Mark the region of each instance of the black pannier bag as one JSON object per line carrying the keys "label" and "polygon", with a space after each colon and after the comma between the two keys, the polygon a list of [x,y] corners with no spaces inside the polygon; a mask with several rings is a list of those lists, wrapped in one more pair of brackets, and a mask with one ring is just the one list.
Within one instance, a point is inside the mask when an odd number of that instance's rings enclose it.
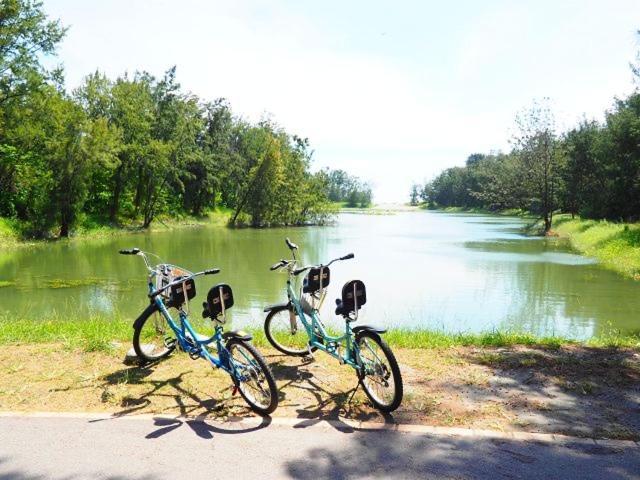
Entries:
{"label": "black pannier bag", "polygon": [[305,277],[303,283],[303,293],[314,293],[318,291],[322,288],[326,288],[330,282],[330,271],[329,267],[315,267],[311,268]]}
{"label": "black pannier bag", "polygon": [[366,302],[366,291],[365,284],[360,280],[353,280],[344,284],[342,291],[342,311],[346,314],[356,311],[362,307]]}
{"label": "black pannier bag", "polygon": [[231,287],[227,284],[219,284],[211,287],[207,295],[207,308],[209,316],[213,319],[215,319],[226,310],[230,308],[234,303],[232,291]]}
{"label": "black pannier bag", "polygon": [[[170,298],[172,305],[177,306],[182,305],[185,301],[185,290],[188,301],[192,299],[196,296],[196,288],[194,279],[190,277],[190,279],[172,286],[170,294]],[[173,281],[178,281],[185,277],[178,277]]]}

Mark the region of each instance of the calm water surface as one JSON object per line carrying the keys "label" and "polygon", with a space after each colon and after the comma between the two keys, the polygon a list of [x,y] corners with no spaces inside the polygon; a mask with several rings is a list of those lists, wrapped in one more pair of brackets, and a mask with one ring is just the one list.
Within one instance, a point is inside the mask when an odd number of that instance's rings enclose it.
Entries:
{"label": "calm water surface", "polygon": [[304,263],[317,263],[354,251],[355,259],[333,265],[330,290],[324,310],[329,323],[336,321],[330,309],[344,281],[360,277],[367,285],[368,300],[360,320],[390,326],[424,327],[456,331],[486,331],[494,328],[524,330],[540,334],[560,334],[582,339],[615,328],[627,332],[640,330],[640,285],[596,265],[590,259],[573,254],[563,241],[522,237],[520,219],[471,215],[452,215],[427,211],[402,213],[389,216],[341,215],[336,226],[255,230],[206,227],[67,243],[63,242],[0,254],[0,279],[16,283],[0,289],[0,305],[7,314],[39,320],[57,316],[82,320],[92,315],[132,320],[146,306],[145,273],[141,258],[117,255],[117,249],[137,246],[194,271],[215,266],[222,268],[222,274],[198,280],[198,302],[191,303],[197,316],[201,313],[196,307],[212,284],[222,281],[232,285],[236,302],[232,314],[234,326],[260,325],[264,317],[262,306],[284,300],[285,275],[270,272],[268,266],[288,254],[283,240],[286,235],[300,245]]}

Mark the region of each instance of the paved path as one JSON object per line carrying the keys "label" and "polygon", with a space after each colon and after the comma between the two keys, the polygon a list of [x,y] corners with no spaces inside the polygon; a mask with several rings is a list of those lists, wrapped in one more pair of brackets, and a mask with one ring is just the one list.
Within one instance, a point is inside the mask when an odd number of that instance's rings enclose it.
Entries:
{"label": "paved path", "polygon": [[102,416],[9,416],[0,416],[0,480],[65,479],[149,479],[180,478],[195,479],[280,478],[310,479],[383,478],[453,478],[508,479],[512,478],[613,479],[640,479],[640,446],[632,442],[614,442],[568,439],[550,441],[540,438],[526,440],[474,434],[450,435],[446,429],[433,429],[428,433],[395,431],[363,430],[341,423],[252,419],[240,422],[219,422],[151,417],[113,419]]}

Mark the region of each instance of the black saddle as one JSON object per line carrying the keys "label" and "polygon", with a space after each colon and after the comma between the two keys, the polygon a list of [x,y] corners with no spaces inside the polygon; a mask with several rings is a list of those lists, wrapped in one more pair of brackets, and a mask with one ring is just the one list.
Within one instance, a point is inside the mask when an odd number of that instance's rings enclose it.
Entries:
{"label": "black saddle", "polygon": [[349,314],[358,310],[366,303],[366,289],[364,283],[359,280],[351,280],[343,285],[341,298],[336,299],[336,309],[335,311],[336,315],[348,316]]}

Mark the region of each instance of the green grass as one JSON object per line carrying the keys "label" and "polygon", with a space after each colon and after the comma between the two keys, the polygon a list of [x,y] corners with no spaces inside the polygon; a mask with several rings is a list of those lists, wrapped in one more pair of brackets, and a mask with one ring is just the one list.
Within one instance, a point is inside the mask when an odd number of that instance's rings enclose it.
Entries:
{"label": "green grass", "polygon": [[1,217],[0,218],[0,248],[14,246],[20,243],[21,233],[18,223],[15,221]]}
{"label": "green grass", "polygon": [[620,273],[626,276],[640,280],[640,223],[630,224],[610,222],[602,220],[588,220],[577,218],[572,219],[569,214],[555,216],[552,227],[552,231],[561,236],[568,238],[574,249],[581,253],[596,259],[604,266]]}
{"label": "green grass", "polygon": [[[61,318],[39,321],[23,319],[15,320],[5,316],[0,318],[0,345],[51,343],[60,342],[68,348],[79,348],[86,351],[109,350],[112,346],[112,342],[130,343],[132,336],[132,320],[117,318],[110,320],[99,318],[89,318],[85,320],[72,320]],[[466,346],[481,347],[510,347],[519,345],[555,348],[565,345],[586,345],[595,347],[640,348],[640,336],[634,335],[624,336],[615,332],[582,342],[560,337],[538,337],[532,334],[511,332],[461,333],[447,333],[440,331],[413,329],[391,329],[383,336],[392,347],[412,349],[439,349]],[[254,345],[260,347],[269,346],[261,326],[243,329],[254,336]]]}
{"label": "green grass", "polygon": [[399,348],[429,349],[448,348],[464,346],[481,347],[499,347],[526,346],[550,348],[558,348],[565,345],[583,345],[607,348],[611,347],[630,348],[640,348],[640,335],[622,335],[615,331],[583,341],[556,336],[538,336],[524,332],[495,331],[476,333],[449,333],[441,331],[414,329],[391,329],[384,336],[388,343]]}
{"label": "green grass", "polygon": [[448,213],[467,213],[489,215],[509,216],[532,217],[531,213],[520,209],[507,209],[498,211],[494,211],[481,208],[469,207],[442,207],[426,204],[421,204],[420,208],[438,211]]}
{"label": "green grass", "polygon": [[0,321],[0,345],[49,343],[60,342],[69,348],[80,348],[86,351],[106,350],[111,349],[111,341],[123,341],[131,338],[132,334],[131,323],[116,319],[110,321],[99,318],[91,318],[84,320],[55,319],[38,321],[21,319],[15,320],[4,316]]}

